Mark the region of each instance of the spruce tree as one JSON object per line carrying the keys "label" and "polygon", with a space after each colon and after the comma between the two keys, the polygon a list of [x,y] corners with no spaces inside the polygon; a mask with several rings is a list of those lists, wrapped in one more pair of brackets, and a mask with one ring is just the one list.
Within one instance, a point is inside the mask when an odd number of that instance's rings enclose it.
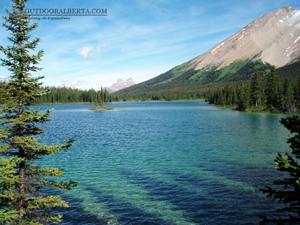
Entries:
{"label": "spruce tree", "polygon": [[265,105],[266,103],[266,98],[265,91],[264,87],[261,87],[261,98],[260,102],[261,100],[261,105]]}
{"label": "spruce tree", "polygon": [[293,89],[291,84],[288,78],[285,78],[284,84],[283,87],[283,99],[282,104],[283,102],[283,108],[286,112],[290,113],[295,111],[294,97],[293,93]]}
{"label": "spruce tree", "polygon": [[276,180],[273,182],[278,188],[274,188],[268,187],[261,189],[263,193],[267,194],[267,196],[284,204],[282,208],[277,209],[278,212],[285,212],[287,216],[281,214],[276,218],[271,219],[264,217],[260,224],[264,224],[267,222],[275,222],[278,224],[300,224],[300,165],[299,161],[300,157],[300,120],[297,116],[293,116],[293,117],[281,119],[281,123],[288,129],[293,136],[290,135],[287,142],[292,150],[291,153],[286,153],[285,155],[279,154],[278,155],[275,160],[276,164],[276,169],[280,171],[284,172],[289,175],[288,177],[280,180]]}
{"label": "spruce tree", "polygon": [[237,93],[235,89],[233,95],[233,105],[237,105],[238,101]]}
{"label": "spruce tree", "polygon": [[100,90],[101,96],[101,98],[104,102],[105,99],[103,86],[102,88],[102,85]]}
{"label": "spruce tree", "polygon": [[4,100],[0,110],[1,121],[0,140],[0,212],[0,224],[45,224],[49,222],[56,222],[61,221],[61,216],[51,214],[51,208],[56,207],[68,207],[67,202],[63,201],[61,196],[48,196],[41,193],[41,188],[46,186],[56,188],[63,190],[69,189],[77,184],[74,182],[58,182],[50,177],[63,176],[62,169],[57,168],[45,167],[39,166],[36,161],[47,155],[52,155],[60,151],[67,150],[72,144],[73,140],[69,139],[60,145],[56,144],[50,145],[41,144],[39,138],[35,136],[42,134],[43,130],[37,125],[50,121],[50,110],[46,110],[43,114],[40,110],[33,110],[30,106],[36,99],[45,93],[38,87],[42,84],[38,81],[43,77],[34,78],[30,73],[41,70],[37,65],[41,59],[44,51],[38,51],[37,54],[31,54],[36,48],[40,40],[38,37],[30,41],[30,33],[37,28],[37,23],[31,24],[29,17],[24,10],[27,0],[13,0],[13,8],[11,12],[6,8],[7,16],[3,17],[5,22],[2,24],[12,34],[8,38],[12,45],[6,47],[0,46],[0,50],[4,53],[6,59],[2,59],[2,65],[8,68],[11,73],[10,81],[3,89],[1,98]]}
{"label": "spruce tree", "polygon": [[274,66],[273,65],[267,75],[266,88],[265,92],[266,96],[266,103],[268,107],[274,106],[274,95],[277,91],[276,90],[276,83],[275,78],[276,74],[276,70]]}
{"label": "spruce tree", "polygon": [[282,83],[277,75],[275,75],[275,85],[276,89],[275,87],[274,100],[274,104],[273,104],[277,109],[279,111],[283,111],[282,105],[283,101],[282,88],[283,90],[282,85],[283,87]]}
{"label": "spruce tree", "polygon": [[250,82],[247,82],[245,88],[245,97],[244,95],[245,99],[245,103],[247,109],[250,105],[250,91],[251,89]]}
{"label": "spruce tree", "polygon": [[300,105],[300,76],[299,76],[296,83],[295,90],[295,95],[296,105],[299,109]]}
{"label": "spruce tree", "polygon": [[257,109],[258,104],[260,103],[261,95],[261,80],[259,72],[258,71],[254,73],[251,80],[251,85],[250,94],[251,102]]}
{"label": "spruce tree", "polygon": [[281,111],[282,109],[282,92],[281,83],[276,73],[276,69],[273,65],[267,75],[266,90],[265,90],[267,105],[269,107],[274,107],[278,110]]}
{"label": "spruce tree", "polygon": [[238,107],[237,109],[241,111],[245,111],[249,106],[250,100],[250,84],[248,81],[245,85],[241,80],[240,88],[239,86],[238,103]]}
{"label": "spruce tree", "polygon": [[103,98],[101,97],[103,96],[102,93],[103,93],[102,90],[103,90],[101,86],[101,91],[98,92],[98,100],[99,104],[101,107],[105,107],[105,103]]}
{"label": "spruce tree", "polygon": [[98,96],[97,98],[98,94],[96,91],[95,98],[95,107],[99,106],[98,105]]}
{"label": "spruce tree", "polygon": [[239,86],[238,93],[238,105],[237,109],[243,111],[245,111],[247,109],[247,105],[245,97],[245,86],[243,82],[241,80],[240,88]]}
{"label": "spruce tree", "polygon": [[232,106],[233,104],[233,93],[232,86],[229,90],[228,96],[226,101],[227,105],[228,105]]}

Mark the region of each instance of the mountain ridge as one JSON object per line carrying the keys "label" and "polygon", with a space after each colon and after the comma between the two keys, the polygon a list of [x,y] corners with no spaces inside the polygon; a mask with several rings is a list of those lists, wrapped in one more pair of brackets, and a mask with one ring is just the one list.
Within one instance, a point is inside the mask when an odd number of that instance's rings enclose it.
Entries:
{"label": "mountain ridge", "polygon": [[[186,62],[179,65],[160,75],[149,80],[117,92],[115,94],[132,94],[140,92],[167,91],[175,89],[187,89],[192,86],[203,87],[208,84],[228,81],[232,82],[242,78],[242,80],[249,80],[252,76],[246,71],[247,67],[251,71],[257,68],[263,75],[273,65],[280,67],[299,61],[300,57],[300,11],[294,10],[291,6],[286,6],[274,11],[266,13],[254,20],[237,32],[200,55]],[[242,70],[247,73],[245,76],[241,75]]]}
{"label": "mountain ridge", "polygon": [[[191,63],[195,62],[198,63],[196,69],[202,68],[208,65],[212,62],[215,64],[221,64],[220,68],[224,67],[237,60],[243,60],[254,57],[255,55],[262,54],[258,58],[271,64],[277,67],[281,67],[289,63],[299,56],[300,48],[300,11],[294,10],[292,7],[286,6],[275,11],[267,13],[256,19],[234,34],[224,40],[220,43],[194,59]],[[286,33],[290,33],[287,36]]]}

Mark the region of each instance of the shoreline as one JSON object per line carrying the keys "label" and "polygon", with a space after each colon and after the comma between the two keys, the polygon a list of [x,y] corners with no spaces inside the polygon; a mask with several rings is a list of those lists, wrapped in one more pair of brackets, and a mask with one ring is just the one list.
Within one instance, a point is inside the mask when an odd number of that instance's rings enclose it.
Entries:
{"label": "shoreline", "polygon": [[266,114],[283,115],[300,115],[300,112],[291,113],[279,112],[274,112],[267,110],[254,109],[250,109],[243,111],[237,110],[236,107],[232,106],[220,106],[213,104],[215,106],[213,106],[214,108],[225,109],[230,109],[234,111],[237,111],[242,113],[257,114]]}

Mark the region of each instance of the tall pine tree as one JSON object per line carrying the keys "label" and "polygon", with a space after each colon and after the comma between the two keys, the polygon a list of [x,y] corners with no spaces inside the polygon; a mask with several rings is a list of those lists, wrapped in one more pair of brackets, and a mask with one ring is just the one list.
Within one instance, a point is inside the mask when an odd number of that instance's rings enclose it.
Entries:
{"label": "tall pine tree", "polygon": [[258,104],[260,103],[261,97],[261,80],[259,72],[258,71],[254,73],[251,80],[251,87],[250,94],[251,102],[257,109]]}
{"label": "tall pine tree", "polygon": [[295,111],[294,97],[293,93],[293,89],[291,84],[288,78],[285,78],[284,84],[283,87],[283,95],[282,93],[283,98],[282,102],[283,106],[283,110],[284,110],[289,113],[291,113]]}
{"label": "tall pine tree", "polygon": [[40,82],[39,81],[42,77],[33,78],[30,72],[35,72],[40,70],[37,65],[43,55],[43,51],[30,55],[36,48],[40,40],[39,38],[30,40],[30,33],[37,28],[37,23],[31,24],[28,16],[24,10],[27,0],[13,0],[13,8],[11,12],[7,9],[7,14],[4,18],[5,21],[3,25],[11,34],[8,38],[12,45],[6,47],[0,46],[0,50],[6,55],[5,59],[2,59],[2,65],[8,68],[11,73],[10,81],[5,87],[1,97],[5,100],[0,110],[1,121],[0,140],[0,211],[0,224],[45,224],[49,222],[56,222],[61,220],[61,215],[52,215],[50,211],[52,207],[68,207],[67,202],[63,201],[61,196],[46,196],[41,193],[41,188],[47,186],[57,188],[62,190],[69,189],[77,183],[73,182],[57,182],[51,177],[63,175],[62,170],[58,168],[40,167],[35,161],[47,155],[52,155],[59,151],[67,150],[72,144],[73,140],[69,139],[62,144],[47,145],[39,143],[39,139],[35,136],[43,133],[43,130],[38,127],[38,124],[50,121],[50,110],[46,110],[43,114],[38,110],[33,110],[30,106],[35,99],[46,93],[39,89]]}
{"label": "tall pine tree", "polygon": [[275,67],[273,65],[267,75],[266,90],[265,89],[266,98],[266,102],[268,107],[270,108],[274,107],[278,110],[280,111],[282,107],[282,92],[281,83],[278,76],[277,76]]}
{"label": "tall pine tree", "polygon": [[295,90],[295,94],[296,106],[299,107],[300,105],[300,76],[299,76],[296,83]]}
{"label": "tall pine tree", "polygon": [[266,96],[266,103],[268,107],[269,107],[273,106],[275,101],[274,98],[274,94],[277,92],[276,87],[276,83],[275,78],[276,74],[276,70],[274,66],[273,65],[267,75],[266,88],[265,92]]}

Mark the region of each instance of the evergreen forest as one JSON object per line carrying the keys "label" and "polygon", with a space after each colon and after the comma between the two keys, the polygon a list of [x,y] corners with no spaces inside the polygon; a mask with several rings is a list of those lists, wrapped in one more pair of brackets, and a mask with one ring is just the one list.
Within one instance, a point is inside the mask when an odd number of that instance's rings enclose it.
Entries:
{"label": "evergreen forest", "polygon": [[205,99],[208,103],[218,105],[216,106],[228,107],[243,111],[248,111],[255,112],[266,111],[274,113],[295,113],[300,107],[300,77],[296,80],[285,77],[283,82],[279,77],[274,66],[272,66],[263,82],[258,71],[253,74],[251,81],[247,82],[241,82],[235,85],[225,85],[225,87],[209,90]]}
{"label": "evergreen forest", "polygon": [[[215,83],[209,83],[205,85],[193,84],[185,88],[175,88],[168,90],[160,90],[149,92],[142,92],[121,94],[117,93],[110,93],[102,87],[98,90],[92,89],[84,90],[68,87],[57,87],[39,86],[41,90],[47,93],[35,99],[34,104],[62,104],[103,102],[103,103],[127,101],[160,101],[191,100],[204,99],[209,103],[221,107],[233,108],[242,111],[260,112],[265,111],[276,113],[296,113],[300,106],[300,74],[300,62],[295,63],[278,69],[271,65],[267,71],[258,70],[256,71],[251,70],[252,75],[248,74],[249,80],[245,79]],[[5,90],[6,83],[0,83],[1,90]],[[0,103],[4,103],[4,99],[0,99]]]}

